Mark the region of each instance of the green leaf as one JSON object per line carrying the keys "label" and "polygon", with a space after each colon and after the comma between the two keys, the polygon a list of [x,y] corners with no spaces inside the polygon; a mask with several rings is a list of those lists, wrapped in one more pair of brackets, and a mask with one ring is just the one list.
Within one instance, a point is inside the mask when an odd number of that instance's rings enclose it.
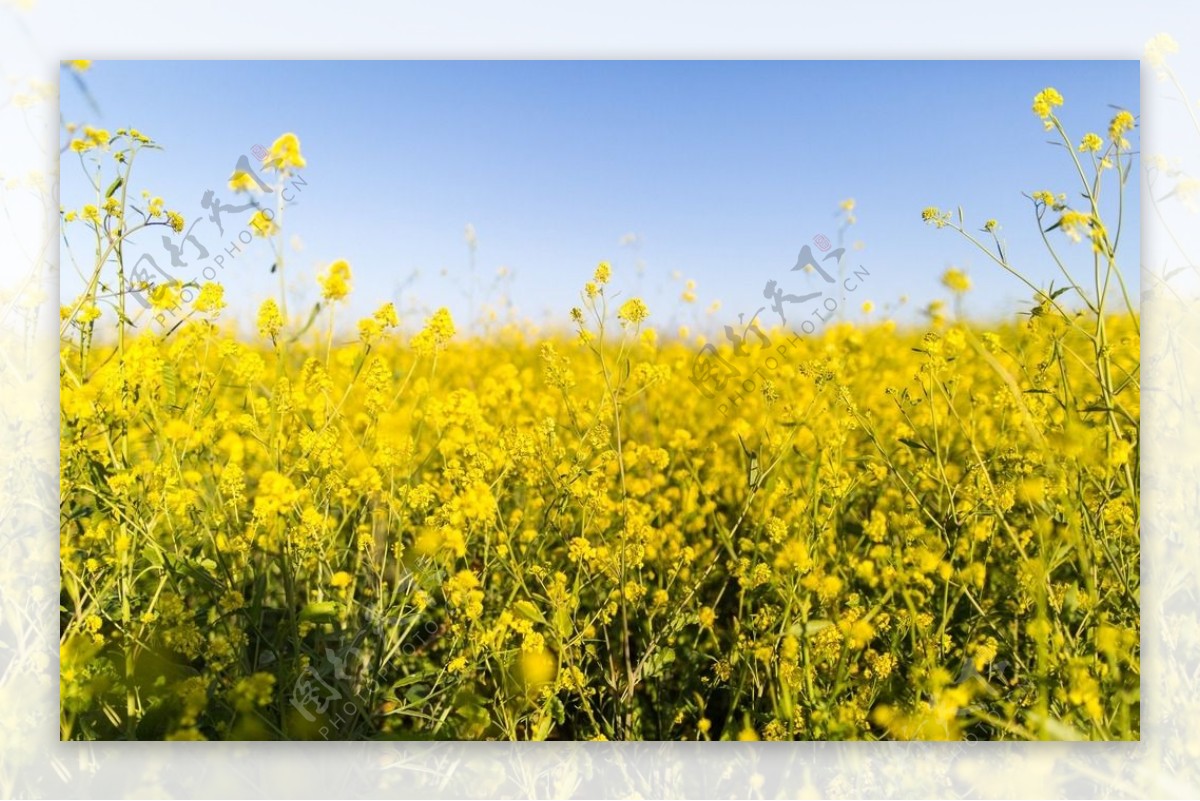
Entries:
{"label": "green leaf", "polygon": [[561,606],[555,609],[554,619],[556,630],[560,638],[564,640],[568,638],[571,632],[572,617],[565,606]]}
{"label": "green leaf", "polygon": [[420,681],[424,678],[422,674],[415,674],[403,677],[392,684],[392,689],[397,690],[416,683]]}
{"label": "green leaf", "polygon": [[166,392],[166,397],[167,405],[172,406],[177,406],[178,380],[178,376],[174,363],[164,362],[162,369],[162,379],[163,387]]}
{"label": "green leaf", "polygon": [[300,622],[326,623],[336,621],[338,607],[337,603],[332,601],[310,602],[301,611],[299,616]]}
{"label": "green leaf", "polygon": [[223,588],[223,585],[204,569],[183,559],[173,561],[164,554],[163,559],[166,566],[173,573],[186,576],[194,580],[202,583],[212,588]]}
{"label": "green leaf", "polygon": [[924,450],[930,453],[934,453],[930,447],[923,443],[912,439],[902,437],[899,441],[911,448]]}
{"label": "green leaf", "polygon": [[666,648],[655,651],[649,658],[643,670],[643,676],[649,678],[662,673],[665,669],[676,661],[676,651],[672,648]]}
{"label": "green leaf", "polygon": [[549,714],[548,710],[543,712],[541,719],[535,731],[533,739],[540,742],[546,740],[549,735],[554,723],[553,717]]}
{"label": "green leaf", "polygon": [[804,635],[810,637],[833,624],[831,620],[822,619],[806,621]]}
{"label": "green leaf", "polygon": [[514,611],[521,616],[531,621],[544,624],[547,621],[541,611],[531,602],[527,600],[520,600],[513,604]]}
{"label": "green leaf", "polygon": [[124,181],[123,177],[117,177],[106,191],[105,195],[106,199],[112,197],[117,190],[122,186]]}
{"label": "green leaf", "polygon": [[423,683],[419,683],[412,686],[406,691],[404,696],[406,701],[416,706],[421,706],[426,703],[429,689],[428,685]]}

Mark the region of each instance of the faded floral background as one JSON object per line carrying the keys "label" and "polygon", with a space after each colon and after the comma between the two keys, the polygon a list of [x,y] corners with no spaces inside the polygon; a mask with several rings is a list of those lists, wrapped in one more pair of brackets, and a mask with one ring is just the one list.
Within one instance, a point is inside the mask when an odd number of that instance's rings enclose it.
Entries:
{"label": "faded floral background", "polygon": [[[553,10],[532,27],[519,24],[523,5],[414,11],[388,8],[396,20],[380,25],[372,6],[336,9],[312,3],[211,4],[204,9],[111,3],[70,6],[64,2],[5,2],[0,7],[0,450],[0,791],[3,797],[334,795],[393,797],[440,795],[498,796],[723,797],[1195,797],[1200,791],[1200,632],[1197,435],[1200,256],[1200,35],[1169,7],[1053,8],[1031,3],[1006,6],[981,27],[968,9],[790,9],[755,8],[736,28],[713,5],[695,4],[682,13],[611,2],[602,12]],[[538,747],[480,743],[158,744],[152,747],[58,742],[57,663],[57,341],[57,98],[60,60],[68,58],[242,56],[262,57],[796,57],[1100,57],[1144,59],[1142,103],[1144,458],[1142,743],[1013,745],[883,744],[870,747],[829,744],[557,744]],[[270,102],[270,87],[230,87],[230,109],[214,110],[213,125],[240,103]],[[327,36],[335,24],[345,35]]]}

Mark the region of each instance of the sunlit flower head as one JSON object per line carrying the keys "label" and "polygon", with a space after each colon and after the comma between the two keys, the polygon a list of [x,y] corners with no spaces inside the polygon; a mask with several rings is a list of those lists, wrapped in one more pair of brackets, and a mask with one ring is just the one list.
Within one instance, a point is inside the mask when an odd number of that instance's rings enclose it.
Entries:
{"label": "sunlit flower head", "polygon": [[952,266],[941,276],[941,283],[953,292],[957,294],[962,294],[969,290],[971,286],[970,278],[961,270]]}
{"label": "sunlit flower head", "polygon": [[268,299],[263,302],[258,311],[256,323],[260,335],[274,341],[282,330],[283,320],[279,307],[273,299]]}
{"label": "sunlit flower head", "polygon": [[272,236],[280,230],[278,225],[275,223],[273,214],[264,209],[259,209],[251,218],[248,223],[254,235],[265,238]]}
{"label": "sunlit flower head", "polygon": [[150,303],[154,309],[161,310],[172,310],[179,306],[180,293],[181,291],[176,281],[168,283],[164,282],[152,288],[149,294]]}
{"label": "sunlit flower head", "polygon": [[245,193],[254,192],[261,192],[262,188],[255,176],[248,172],[240,170],[235,170],[230,177],[228,181],[228,186],[232,191]]}
{"label": "sunlit flower head", "polygon": [[1082,152],[1095,152],[1100,150],[1103,145],[1103,141],[1099,135],[1089,132],[1082,139],[1078,149]]}
{"label": "sunlit flower head", "polygon": [[1115,115],[1110,123],[1108,134],[1109,134],[1109,139],[1121,149],[1126,149],[1130,147],[1129,142],[1124,138],[1124,134],[1130,131],[1135,127],[1136,121],[1132,113],[1126,110],[1121,110]]}
{"label": "sunlit flower head", "polygon": [[950,213],[941,211],[938,207],[930,206],[924,209],[921,214],[922,221],[938,228],[942,228],[948,224],[950,219]]}
{"label": "sunlit flower head", "polygon": [[195,311],[205,313],[217,313],[226,306],[224,299],[224,288],[219,284],[212,282],[206,282],[201,287],[194,304]]}
{"label": "sunlit flower head", "polygon": [[1081,235],[1090,228],[1092,221],[1091,215],[1086,213],[1066,208],[1063,212],[1058,224],[1064,234],[1074,242],[1081,242]]}
{"label": "sunlit flower head", "polygon": [[1032,110],[1042,119],[1046,119],[1051,116],[1054,108],[1062,105],[1064,101],[1062,96],[1057,90],[1052,87],[1047,87],[1037,94],[1034,98],[1032,106]]}
{"label": "sunlit flower head", "polygon": [[111,139],[110,134],[108,130],[95,128],[86,124],[83,128],[83,137],[72,141],[69,146],[72,151],[81,153],[96,148],[107,148]]}
{"label": "sunlit flower head", "polygon": [[306,166],[306,161],[301,153],[299,139],[294,133],[288,132],[276,139],[269,149],[268,153],[263,162],[265,168],[273,170],[278,173],[288,173]]}
{"label": "sunlit flower head", "polygon": [[352,276],[350,265],[344,260],[337,260],[330,265],[326,272],[317,277],[321,287],[322,297],[328,300],[339,300],[346,297],[350,291],[350,284]]}
{"label": "sunlit flower head", "polygon": [[639,298],[634,297],[624,302],[619,309],[617,314],[617,318],[632,325],[638,325],[649,317],[649,310],[645,303]]}
{"label": "sunlit flower head", "polygon": [[431,317],[427,318],[425,328],[412,339],[411,344],[414,350],[421,355],[432,355],[442,348],[456,332],[453,320],[447,308],[441,306]]}
{"label": "sunlit flower head", "polygon": [[696,292],[696,282],[690,278],[685,284],[685,288],[681,296],[681,300],[686,303],[691,303],[695,302],[697,297]]}
{"label": "sunlit flower head", "polygon": [[385,327],[396,327],[399,323],[399,318],[394,303],[389,301],[380,306],[373,314],[373,318]]}

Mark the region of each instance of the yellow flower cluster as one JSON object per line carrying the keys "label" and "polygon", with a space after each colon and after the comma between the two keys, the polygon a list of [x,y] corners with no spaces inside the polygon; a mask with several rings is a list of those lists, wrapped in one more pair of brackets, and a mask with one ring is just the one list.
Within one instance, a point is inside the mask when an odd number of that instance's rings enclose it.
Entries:
{"label": "yellow flower cluster", "polygon": [[[253,651],[265,609],[303,614],[301,648],[320,632],[361,631],[388,656],[369,684],[378,694],[403,677],[426,676],[497,712],[504,686],[521,689],[510,722],[456,713],[431,723],[382,716],[362,723],[396,732],[433,725],[441,736],[530,736],[562,726],[545,705],[565,704],[576,737],[738,737],[744,713],[770,736],[837,738],[966,736],[964,708],[986,703],[990,719],[1022,721],[1041,682],[1028,678],[1011,693],[966,700],[944,686],[928,710],[918,703],[921,672],[972,664],[981,675],[998,659],[1062,678],[1063,694],[1050,700],[1055,716],[1100,737],[1136,680],[1136,644],[1110,632],[1138,630],[1133,590],[1138,544],[1136,517],[1116,512],[1126,468],[1137,463],[1136,439],[1112,459],[1098,415],[1076,418],[1045,378],[1063,328],[1005,325],[988,332],[999,346],[985,358],[976,329],[946,326],[928,338],[902,334],[885,321],[868,327],[839,326],[797,344],[772,380],[779,398],[747,397],[728,418],[687,382],[695,352],[681,342],[662,342],[636,359],[670,377],[644,388],[617,388],[619,408],[646,410],[617,417],[602,375],[572,341],[538,342],[515,330],[494,342],[453,345],[450,314],[440,310],[408,346],[374,336],[367,367],[356,368],[364,342],[336,346],[327,363],[310,349],[258,350],[195,323],[170,340],[145,339],[121,361],[98,355],[83,384],[63,383],[64,584],[88,613],[78,632],[89,639],[121,623],[119,610],[89,593],[131,581],[142,639],[170,652],[209,656],[208,686],[230,688],[235,718],[276,714],[238,670]],[[606,694],[607,681],[628,682],[634,704],[659,705],[668,686],[681,723],[632,731],[600,712],[624,696]],[[748,683],[763,689],[738,698],[735,723],[719,715],[700,734],[695,696]],[[1136,321],[1114,316],[1107,327],[1121,372],[1137,369]],[[1093,549],[1080,532],[1056,525],[1048,511],[1100,521],[1107,545]],[[739,431],[750,438],[769,477],[756,492],[747,482]],[[129,451],[95,447],[114,419],[128,421]],[[183,591],[167,610],[154,601],[158,577],[170,574]],[[268,300],[257,321],[264,337],[280,335],[279,310]],[[230,588],[245,594],[246,604],[204,626]],[[133,521],[133,545],[117,544],[108,508]],[[208,707],[196,731],[218,737],[219,706]],[[1035,568],[1043,552],[1059,560],[1053,576]],[[1120,402],[1136,417],[1138,397],[1130,384]],[[1086,379],[1075,361],[1064,361],[1073,386]],[[547,351],[570,382],[543,371]],[[1046,617],[1052,594],[1063,597],[1060,615]],[[396,313],[386,305],[371,321],[391,324]],[[277,674],[289,693],[303,673]],[[638,643],[626,668],[622,640]],[[1087,563],[1069,556],[1088,547]]]}
{"label": "yellow flower cluster", "polygon": [[331,264],[323,274],[317,278],[321,288],[322,297],[328,300],[339,300],[345,298],[350,293],[351,271],[350,265],[344,260],[337,260]]}
{"label": "yellow flower cluster", "polygon": [[1055,88],[1048,87],[1035,95],[1032,106],[1033,112],[1043,119],[1050,117],[1053,113],[1054,108],[1062,105],[1064,100],[1061,94]]}
{"label": "yellow flower cluster", "polygon": [[269,149],[263,161],[263,166],[279,173],[289,173],[305,167],[307,163],[301,152],[299,139],[295,134],[289,132],[278,137]]}
{"label": "yellow flower cluster", "polygon": [[971,283],[969,277],[961,269],[951,267],[943,275],[941,280],[942,284],[953,292],[959,294],[967,292],[971,288]]}
{"label": "yellow flower cluster", "polygon": [[617,317],[622,321],[635,326],[646,320],[649,316],[649,311],[645,303],[639,298],[631,298],[622,304],[617,313]]}
{"label": "yellow flower cluster", "polygon": [[1113,118],[1110,124],[1109,131],[1109,137],[1112,142],[1120,148],[1124,149],[1128,149],[1130,145],[1124,134],[1130,131],[1135,127],[1136,121],[1132,114],[1126,110],[1120,110]]}

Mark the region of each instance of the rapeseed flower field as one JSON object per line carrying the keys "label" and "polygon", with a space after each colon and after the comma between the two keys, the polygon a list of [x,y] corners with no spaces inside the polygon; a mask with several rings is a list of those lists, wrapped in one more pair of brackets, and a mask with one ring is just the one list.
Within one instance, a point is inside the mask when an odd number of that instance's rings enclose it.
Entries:
{"label": "rapeseed flower field", "polygon": [[[1131,171],[1133,115],[1121,110],[1099,132],[1070,137],[1055,114],[1064,97],[1049,87],[1034,97],[1033,115],[1063,147],[1070,191],[1032,190],[1028,201],[1051,256],[1089,248],[1095,272],[1048,288],[1034,285],[1006,257],[997,224],[914,202],[913,221],[945,246],[974,248],[1028,289],[1031,307],[986,327],[955,312],[971,278],[957,269],[942,276],[951,303],[934,299],[919,326],[872,315],[855,324],[834,319],[811,333],[766,326],[734,336],[656,328],[656,310],[621,288],[626,277],[606,263],[579,271],[580,298],[556,332],[506,324],[487,338],[466,336],[445,308],[412,326],[389,302],[335,337],[334,314],[356,287],[353,264],[335,261],[318,277],[321,302],[312,314],[289,311],[283,283],[284,208],[257,207],[248,224],[276,250],[281,293],[260,303],[252,337],[236,332],[221,283],[149,283],[125,263],[124,240],[142,229],[183,231],[185,220],[159,197],[137,191],[135,162],[156,157],[154,140],[136,130],[70,129],[65,151],[100,169],[95,198],[64,198],[63,225],[95,246],[90,281],[81,296],[64,300],[61,322],[61,735],[63,739],[446,739],[619,740],[1136,739],[1139,735],[1139,321],[1116,263],[1122,220],[1102,217],[1100,193],[1122,194]],[[307,167],[298,135],[283,134],[253,171],[232,174],[229,188],[252,198],[256,180],[286,181]]]}

